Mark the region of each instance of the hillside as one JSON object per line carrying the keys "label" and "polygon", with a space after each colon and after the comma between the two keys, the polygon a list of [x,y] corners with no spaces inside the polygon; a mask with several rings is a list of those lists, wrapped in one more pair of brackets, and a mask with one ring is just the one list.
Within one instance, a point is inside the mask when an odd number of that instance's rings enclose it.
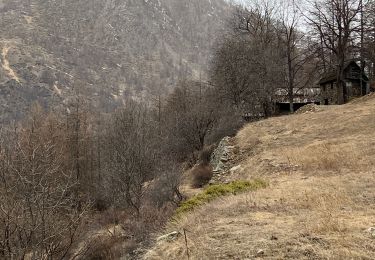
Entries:
{"label": "hillside", "polygon": [[250,124],[243,128],[233,140],[237,149],[235,164],[242,165],[226,176],[227,180],[260,178],[269,182],[269,187],[258,191],[221,198],[203,206],[169,225],[166,232],[187,230],[187,246],[183,235],[170,242],[160,241],[147,255],[146,259],[186,259],[186,247],[189,249],[190,259],[373,259],[375,252],[375,181],[375,130],[375,96],[371,95],[342,106],[319,107],[313,111],[270,119]]}
{"label": "hillside", "polygon": [[205,77],[212,47],[218,34],[225,26],[230,7],[224,0],[209,1],[205,0],[182,1],[178,0],[160,0],[156,1],[134,0],[117,1],[113,0],[69,0],[63,1],[25,0],[0,0],[0,99],[1,103],[0,112],[2,121],[21,118],[31,103],[37,101],[45,106],[65,108],[71,101],[72,97],[78,94],[83,95],[92,108],[97,108],[101,111],[108,111],[120,104],[127,98],[147,99],[151,96],[166,93],[172,89],[178,80],[185,77],[198,79]]}

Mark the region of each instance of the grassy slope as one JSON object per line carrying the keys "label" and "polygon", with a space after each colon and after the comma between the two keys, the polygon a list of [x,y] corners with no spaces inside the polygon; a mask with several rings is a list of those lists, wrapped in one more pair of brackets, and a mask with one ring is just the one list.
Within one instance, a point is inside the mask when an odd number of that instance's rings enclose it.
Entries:
{"label": "grassy slope", "polygon": [[[267,259],[373,259],[375,255],[375,240],[366,230],[375,224],[375,94],[343,106],[323,107],[322,111],[275,118],[251,124],[240,131],[236,139],[240,150],[239,159],[244,170],[229,178],[236,179],[248,179],[260,177],[271,182],[268,188],[254,192],[222,198],[214,201],[187,215],[176,223],[170,224],[169,230],[188,230],[188,243],[191,259],[252,259],[257,257]],[[160,242],[147,254],[146,259],[186,259],[186,248],[184,238],[180,238],[173,242]],[[264,253],[256,254],[262,249]]]}

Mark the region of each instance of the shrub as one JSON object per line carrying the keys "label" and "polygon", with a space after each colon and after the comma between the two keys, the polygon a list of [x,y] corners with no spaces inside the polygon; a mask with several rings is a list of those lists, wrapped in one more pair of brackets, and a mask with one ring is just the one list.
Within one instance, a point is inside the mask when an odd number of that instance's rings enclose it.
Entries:
{"label": "shrub", "polygon": [[134,245],[134,241],[127,241],[123,238],[114,236],[102,236],[95,239],[84,255],[84,259],[91,260],[107,260],[118,259],[125,253],[128,246]]}
{"label": "shrub", "polygon": [[95,198],[94,199],[93,208],[96,210],[100,212],[103,212],[109,209],[110,205],[110,202],[105,198],[101,197],[97,197]]}
{"label": "shrub", "polygon": [[253,191],[259,189],[268,187],[268,182],[258,179],[251,181],[235,181],[228,184],[221,184],[213,185],[208,187],[201,193],[182,203],[176,211],[176,216],[179,216],[184,213],[188,212],[213,200],[220,197],[227,195],[235,195],[244,192],[249,191]]}
{"label": "shrub", "polygon": [[200,188],[209,183],[213,175],[212,168],[210,165],[205,165],[201,164],[199,165],[194,167],[191,171],[191,178],[192,176],[191,185],[194,188]]}
{"label": "shrub", "polygon": [[212,154],[214,151],[216,147],[215,145],[211,145],[209,146],[205,146],[201,152],[200,151],[199,159],[201,163],[201,164],[208,165],[210,162]]}

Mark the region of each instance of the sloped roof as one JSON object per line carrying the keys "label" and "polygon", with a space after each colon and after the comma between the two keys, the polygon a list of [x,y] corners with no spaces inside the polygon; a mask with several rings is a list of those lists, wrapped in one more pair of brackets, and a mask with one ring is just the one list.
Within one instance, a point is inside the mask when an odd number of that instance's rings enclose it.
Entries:
{"label": "sloped roof", "polygon": [[[316,87],[312,88],[294,88],[293,91],[293,96],[294,103],[307,103],[311,102],[311,103],[320,101],[320,97],[321,89],[320,87]],[[289,103],[290,101],[288,96],[288,92],[287,90],[282,88],[278,88],[277,90],[276,88],[274,100],[278,103]]]}
{"label": "sloped roof", "polygon": [[[337,80],[337,70],[333,70],[323,75],[323,76],[320,80],[318,84],[322,84],[335,81]],[[357,66],[360,70],[360,66],[353,60],[349,60],[351,61],[347,61],[344,65],[344,70],[345,70],[351,65]],[[367,77],[364,72],[362,75],[364,81],[369,81],[368,77]]]}

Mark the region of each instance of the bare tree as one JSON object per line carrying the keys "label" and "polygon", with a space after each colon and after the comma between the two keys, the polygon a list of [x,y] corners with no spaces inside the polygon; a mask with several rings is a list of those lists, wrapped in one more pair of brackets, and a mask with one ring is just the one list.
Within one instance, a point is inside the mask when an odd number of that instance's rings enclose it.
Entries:
{"label": "bare tree", "polygon": [[222,98],[229,100],[236,107],[242,109],[244,113],[262,114],[267,117],[273,113],[273,99],[275,91],[280,84],[284,82],[285,76],[283,53],[282,45],[283,41],[277,25],[277,7],[272,5],[270,1],[253,3],[248,9],[238,8],[233,21],[234,30],[219,47],[213,62],[212,79]]}
{"label": "bare tree", "polygon": [[206,143],[206,139],[212,129],[217,121],[218,115],[217,106],[212,102],[209,89],[203,89],[200,83],[187,81],[183,81],[168,98],[164,110],[164,120],[166,127],[165,132],[168,138],[169,149],[171,149],[176,156],[175,158],[180,161],[184,160],[196,151],[200,151]]}
{"label": "bare tree", "polygon": [[4,130],[1,134],[0,161],[0,229],[4,231],[0,235],[0,256],[9,259],[23,259],[27,257],[33,259],[65,259],[79,235],[78,231],[89,205],[81,197],[81,207],[77,207],[74,191],[77,184],[73,174],[66,165],[65,159],[65,136],[63,124],[54,118],[41,112],[40,107],[36,106],[27,124],[13,130]]}
{"label": "bare tree", "polygon": [[365,5],[365,2],[362,2],[361,19],[361,53],[363,64],[368,70],[370,78],[373,80],[375,75],[375,1],[371,0],[373,1],[368,1],[367,5]]}
{"label": "bare tree", "polygon": [[157,132],[154,128],[148,108],[146,106],[138,104],[130,100],[127,105],[113,116],[109,124],[106,149],[107,151],[106,167],[107,173],[107,187],[110,191],[113,200],[115,204],[126,208],[130,208],[134,210],[136,214],[140,214],[140,209],[142,205],[142,200],[145,194],[145,183],[152,180],[155,173],[156,165],[157,151],[155,144],[157,139],[155,135]]}
{"label": "bare tree", "polygon": [[297,28],[299,20],[299,15],[298,11],[295,6],[291,6],[287,5],[284,9],[284,14],[281,21],[282,23],[282,32],[285,38],[285,46],[287,65],[287,84],[288,94],[290,106],[290,112],[294,112],[294,97],[295,81],[298,71],[302,67],[297,65],[300,61],[296,60],[300,57],[296,56],[298,55],[297,45],[304,36],[298,34]]}
{"label": "bare tree", "polygon": [[317,0],[311,3],[311,7],[306,16],[312,29],[317,33],[322,41],[323,47],[329,50],[333,54],[337,75],[338,99],[339,103],[345,103],[348,99],[346,87],[344,81],[344,75],[345,63],[349,58],[353,44],[356,40],[355,38],[360,27],[359,16],[362,4],[360,0]]}

